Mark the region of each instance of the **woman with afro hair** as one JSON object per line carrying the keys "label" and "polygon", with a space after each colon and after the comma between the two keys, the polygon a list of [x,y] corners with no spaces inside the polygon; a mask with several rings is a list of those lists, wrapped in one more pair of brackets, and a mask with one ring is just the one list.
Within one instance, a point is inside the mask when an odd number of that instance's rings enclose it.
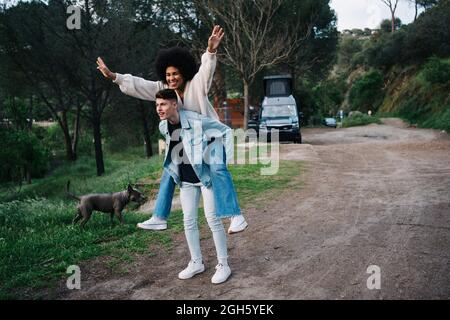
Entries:
{"label": "woman with afro hair", "polygon": [[[143,100],[156,101],[156,93],[163,89],[174,89],[177,94],[177,100],[178,108],[196,112],[219,121],[219,116],[209,101],[208,94],[212,81],[217,61],[216,51],[224,35],[223,29],[219,26],[214,26],[212,33],[208,40],[208,48],[201,58],[201,64],[198,68],[195,59],[187,49],[176,47],[160,50],[155,61],[155,68],[160,81],[151,81],[130,75],[111,72],[100,57],[97,60],[98,68],[104,76],[119,85],[121,91],[126,94]],[[241,213],[231,176],[225,165],[215,165],[211,164],[210,169],[216,207],[216,215],[221,218],[231,217],[231,222],[228,230],[229,234],[243,231],[248,225]],[[150,219],[142,223],[138,223],[138,227],[147,230],[165,230],[167,226],[167,220],[170,213],[175,186],[173,179],[163,171],[159,190],[154,212]]]}

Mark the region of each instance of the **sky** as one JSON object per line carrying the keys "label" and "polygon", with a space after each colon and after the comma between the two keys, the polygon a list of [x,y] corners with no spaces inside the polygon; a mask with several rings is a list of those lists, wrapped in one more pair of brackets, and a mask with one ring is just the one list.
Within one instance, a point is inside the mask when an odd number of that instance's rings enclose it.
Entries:
{"label": "sky", "polygon": [[[390,12],[388,7],[380,0],[331,0],[330,3],[331,8],[335,10],[338,19],[337,23],[339,31],[356,28],[363,29],[366,27],[374,29],[379,27],[381,21],[386,18],[390,19]],[[402,20],[403,24],[407,24],[413,21],[415,12],[412,2],[408,0],[399,0],[396,16]],[[15,3],[19,0],[0,0],[0,4],[6,3],[10,4]]]}
{"label": "sky", "polygon": [[[363,29],[366,27],[373,29],[378,28],[382,20],[391,18],[389,7],[384,4],[381,0],[331,0],[330,3],[331,8],[335,10],[338,19],[337,24],[339,31],[356,28]],[[400,0],[396,12],[396,17],[400,18],[404,25],[413,21],[415,12],[414,5],[408,0]]]}

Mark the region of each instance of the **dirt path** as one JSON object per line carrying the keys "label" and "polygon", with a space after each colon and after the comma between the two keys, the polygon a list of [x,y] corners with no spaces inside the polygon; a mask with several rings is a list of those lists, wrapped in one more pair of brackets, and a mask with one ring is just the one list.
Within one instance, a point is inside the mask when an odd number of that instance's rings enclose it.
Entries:
{"label": "dirt path", "polygon": [[[301,175],[302,184],[298,183],[260,209],[250,208],[245,213],[251,227],[244,232],[229,237],[230,259],[233,275],[227,283],[217,286],[210,284],[215,265],[213,241],[205,227],[202,247],[207,268],[206,272],[188,281],[177,280],[177,273],[185,266],[187,249],[183,234],[176,239],[172,252],[164,253],[163,249],[155,257],[141,257],[126,275],[104,273],[101,261],[92,264],[83,277],[82,290],[60,295],[64,299],[331,299],[410,299],[415,298],[450,299],[450,139],[447,134],[438,131],[408,128],[396,119],[387,119],[384,125],[374,125],[344,129],[304,129],[304,145],[282,144],[282,159],[303,160],[308,173]],[[372,264],[381,268],[381,290],[368,290],[366,283],[368,276],[367,269]]]}

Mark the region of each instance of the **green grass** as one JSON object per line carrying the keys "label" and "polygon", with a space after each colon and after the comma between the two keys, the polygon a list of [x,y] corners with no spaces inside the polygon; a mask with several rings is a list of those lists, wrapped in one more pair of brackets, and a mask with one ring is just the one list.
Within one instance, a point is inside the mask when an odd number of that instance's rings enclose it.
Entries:
{"label": "green grass", "polygon": [[381,124],[379,117],[373,115],[371,116],[364,114],[360,116],[356,116],[345,118],[342,124],[342,128],[343,127],[362,126],[374,123],[379,124]]}
{"label": "green grass", "polygon": [[[74,264],[79,265],[84,261],[100,257],[108,257],[107,267],[116,268],[125,262],[132,262],[136,255],[152,255],[154,246],[171,248],[173,236],[183,231],[182,211],[173,211],[169,219],[169,230],[162,232],[144,232],[136,228],[136,224],[149,217],[132,210],[137,206],[130,205],[124,215],[124,225],[111,227],[108,214],[94,213],[84,231],[70,224],[74,215],[75,201],[67,199],[65,195],[65,184],[70,178],[73,192],[80,195],[89,192],[110,192],[120,190],[129,182],[134,183],[141,179],[158,178],[161,173],[161,157],[155,157],[149,160],[142,158],[136,153],[130,153],[112,154],[106,156],[106,174],[101,177],[95,177],[95,163],[92,159],[84,158],[73,164],[67,164],[53,171],[51,175],[23,188],[19,195],[11,194],[8,188],[0,188],[0,299],[27,298],[41,298],[38,294],[40,288],[53,288],[60,279],[67,277],[67,267]],[[301,164],[297,162],[280,162],[279,172],[273,176],[260,176],[260,170],[264,165],[231,165],[230,168],[242,207],[249,206],[256,200],[276,195],[275,190],[282,190],[301,172]],[[199,222],[205,224],[205,219],[201,218]],[[149,188],[159,187],[152,184]]]}

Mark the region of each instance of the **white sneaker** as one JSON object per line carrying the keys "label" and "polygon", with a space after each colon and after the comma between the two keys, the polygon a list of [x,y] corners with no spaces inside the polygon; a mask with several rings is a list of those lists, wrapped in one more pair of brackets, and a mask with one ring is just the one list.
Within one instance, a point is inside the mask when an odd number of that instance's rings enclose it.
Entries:
{"label": "white sneaker", "polygon": [[216,269],[216,271],[214,275],[211,280],[212,283],[215,284],[219,284],[224,282],[228,279],[231,274],[231,270],[229,266],[225,266],[221,264],[219,264],[215,267]]}
{"label": "white sneaker", "polygon": [[191,278],[197,274],[204,272],[205,268],[204,264],[201,262],[196,262],[191,260],[186,268],[178,274],[178,278],[182,280],[190,279]]}
{"label": "white sneaker", "polygon": [[150,219],[145,221],[141,223],[138,223],[137,226],[138,227],[142,229],[149,230],[163,230],[167,229],[167,221],[157,217],[153,215]]}
{"label": "white sneaker", "polygon": [[228,230],[228,234],[232,234],[244,231],[248,226],[248,224],[242,214],[231,218],[231,222]]}

